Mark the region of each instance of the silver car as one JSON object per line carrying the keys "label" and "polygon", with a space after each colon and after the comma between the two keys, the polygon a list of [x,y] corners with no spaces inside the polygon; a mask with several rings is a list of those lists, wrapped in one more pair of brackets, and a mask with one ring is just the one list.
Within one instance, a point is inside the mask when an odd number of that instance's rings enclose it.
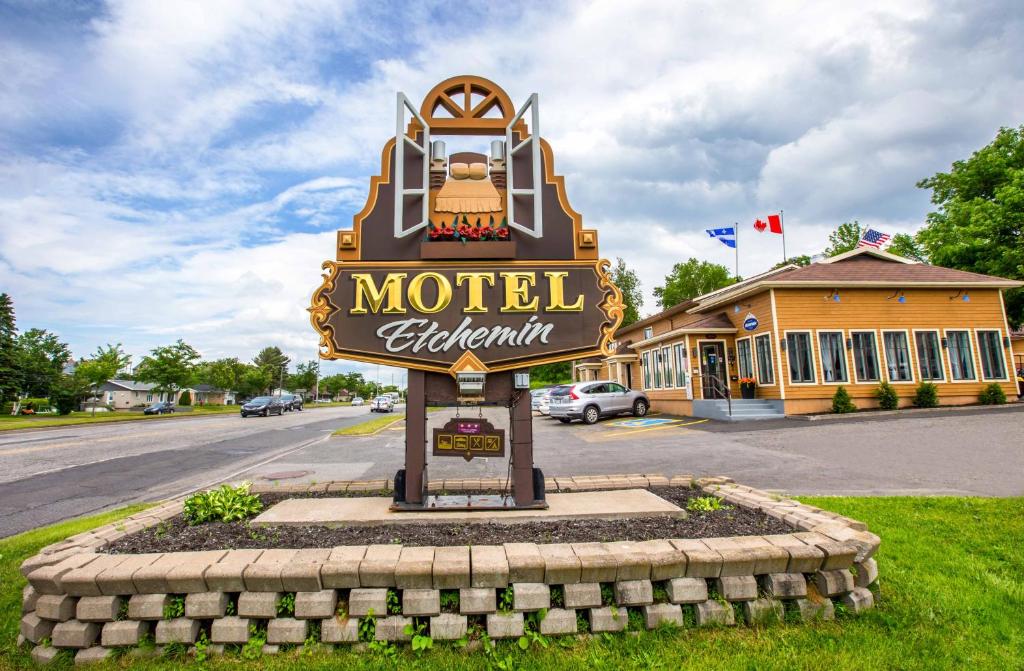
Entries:
{"label": "silver car", "polygon": [[530,390],[531,402],[531,410],[539,413],[541,404],[545,396],[551,391],[552,387],[547,387]]}
{"label": "silver car", "polygon": [[553,390],[549,397],[549,415],[564,423],[568,423],[577,418],[588,424],[595,424],[601,417],[629,413],[637,417],[646,416],[651,405],[645,394],[627,388],[615,381],[606,380],[579,383]]}

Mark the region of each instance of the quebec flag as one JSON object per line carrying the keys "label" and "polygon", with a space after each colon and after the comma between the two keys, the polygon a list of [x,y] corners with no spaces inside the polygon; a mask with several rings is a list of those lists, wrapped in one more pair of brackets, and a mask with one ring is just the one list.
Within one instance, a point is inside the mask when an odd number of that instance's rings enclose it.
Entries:
{"label": "quebec flag", "polygon": [[706,231],[710,237],[715,238],[730,248],[736,248],[736,227],[726,227],[728,228],[706,229]]}

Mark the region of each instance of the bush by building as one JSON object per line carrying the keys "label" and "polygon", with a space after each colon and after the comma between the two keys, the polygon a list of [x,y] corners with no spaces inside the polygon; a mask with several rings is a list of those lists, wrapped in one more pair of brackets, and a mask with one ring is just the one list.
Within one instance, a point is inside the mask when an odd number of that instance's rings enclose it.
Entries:
{"label": "bush by building", "polygon": [[938,389],[935,384],[928,382],[922,382],[916,387],[913,403],[915,407],[924,408],[933,408],[939,406],[938,395]]}
{"label": "bush by building", "polygon": [[836,390],[832,398],[832,412],[838,414],[850,413],[856,411],[857,407],[852,400],[845,386],[839,386]]}
{"label": "bush by building", "polygon": [[991,383],[983,390],[979,396],[980,403],[987,405],[1001,405],[1007,402],[1006,394],[998,383]]}
{"label": "bush by building", "polygon": [[882,382],[875,392],[876,397],[879,401],[880,408],[886,410],[894,410],[898,408],[899,402],[898,394],[893,386],[887,382]]}

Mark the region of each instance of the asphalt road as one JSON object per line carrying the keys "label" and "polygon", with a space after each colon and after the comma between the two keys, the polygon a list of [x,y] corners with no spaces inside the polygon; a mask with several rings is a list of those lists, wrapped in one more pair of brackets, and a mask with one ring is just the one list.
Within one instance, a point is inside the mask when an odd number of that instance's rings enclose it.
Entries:
{"label": "asphalt road", "polygon": [[267,418],[226,415],[75,426],[0,433],[0,538],[42,525],[136,501],[166,498],[232,477],[238,472],[302,446],[325,440],[334,429],[366,419],[367,408],[336,407],[311,409]]}

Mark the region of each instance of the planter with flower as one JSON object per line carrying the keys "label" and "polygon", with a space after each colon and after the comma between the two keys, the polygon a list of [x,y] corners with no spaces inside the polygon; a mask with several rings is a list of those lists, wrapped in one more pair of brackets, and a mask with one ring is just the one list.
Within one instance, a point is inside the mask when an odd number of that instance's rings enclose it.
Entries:
{"label": "planter with flower", "polygon": [[492,215],[485,224],[479,216],[472,223],[466,214],[457,215],[450,221],[429,221],[426,239],[421,245],[421,259],[450,259],[455,258],[478,259],[495,259],[516,258],[515,242],[510,239],[511,233],[506,217],[496,226]]}
{"label": "planter with flower", "polygon": [[742,399],[755,399],[756,382],[754,378],[750,377],[740,377],[739,382]]}

